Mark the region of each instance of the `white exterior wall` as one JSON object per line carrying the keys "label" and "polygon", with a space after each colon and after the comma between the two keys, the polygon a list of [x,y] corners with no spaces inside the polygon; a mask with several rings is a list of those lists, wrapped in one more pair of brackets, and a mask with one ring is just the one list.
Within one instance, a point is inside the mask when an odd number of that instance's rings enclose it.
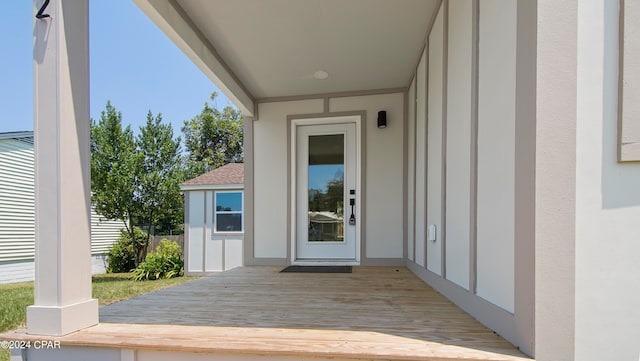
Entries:
{"label": "white exterior wall", "polygon": [[575,317],[575,360],[638,360],[640,356],[640,262],[640,163],[617,163],[618,40],[618,3],[613,1],[598,0],[594,1],[578,1],[578,26],[576,164]]}
{"label": "white exterior wall", "polygon": [[[34,187],[34,150],[32,137],[26,137],[21,140],[11,138],[5,139],[0,139],[0,283],[26,282],[34,279],[35,206]],[[104,255],[120,237],[120,229],[125,228],[124,221],[110,220],[97,214],[92,207],[91,212],[91,238],[92,274],[105,273]]]}
{"label": "white exterior wall", "polygon": [[415,134],[416,142],[415,152],[416,166],[415,183],[416,187],[415,194],[415,215],[416,219],[415,226],[415,260],[418,265],[425,266],[426,262],[425,258],[426,254],[426,227],[425,223],[427,207],[426,180],[427,169],[426,140],[427,123],[426,110],[426,71],[427,63],[425,49],[419,62],[416,74],[417,83],[416,88],[416,95],[417,99],[416,104]]}
{"label": "white exterior wall", "polygon": [[92,255],[91,258],[91,266],[92,274],[102,274],[106,273],[107,267],[107,256],[103,254],[100,254],[96,255]]}
{"label": "white exterior wall", "polygon": [[[214,272],[228,270],[243,265],[243,251],[244,233],[219,233],[215,232],[215,215],[214,213],[215,191],[209,191],[206,196],[206,230],[205,235],[207,240],[205,250],[206,254],[205,261],[205,272]],[[234,191],[234,189],[229,189],[225,188],[224,191]],[[242,216],[244,221],[244,206]],[[238,192],[243,190],[235,189]]]}
{"label": "white exterior wall", "polygon": [[428,137],[427,144],[428,148],[427,211],[426,225],[434,225],[436,229],[436,241],[427,241],[427,269],[442,276],[443,226],[443,199],[442,195],[443,177],[443,112],[443,99],[444,45],[444,17],[441,10],[436,18],[431,32],[429,36],[428,99]]}
{"label": "white exterior wall", "polygon": [[[524,55],[529,57],[535,43],[528,35],[534,32],[531,2],[506,0],[457,1],[443,1],[427,39],[427,77],[416,76],[416,90],[426,85],[426,95],[418,94],[418,108],[424,95],[427,100],[427,134],[426,149],[415,148],[416,153],[426,151],[427,163],[426,192],[426,220],[416,218],[415,231],[419,230],[419,222],[436,226],[436,241],[426,241],[426,266],[422,266],[416,253],[416,262],[408,262],[409,267],[420,277],[477,319],[531,355],[534,350],[533,327],[533,281],[524,276],[533,271],[527,266],[533,262],[532,250],[524,251],[523,243],[533,237],[533,231],[525,227],[532,221],[525,205],[533,203],[526,197],[532,192],[534,147],[530,140],[533,119],[527,106],[534,104],[534,68],[518,63]],[[517,268],[515,262],[518,256],[522,262]],[[519,185],[522,193],[518,196],[515,191]],[[517,37],[524,39],[520,45],[516,43]],[[415,186],[420,187],[418,174]],[[516,159],[525,160],[516,165]]]}
{"label": "white exterior wall", "polygon": [[[24,260],[20,261],[4,262],[0,263],[0,284],[23,282],[28,282],[34,280],[35,265],[33,260]],[[106,273],[106,267],[107,255],[101,254],[91,255],[91,274],[102,274]]]}
{"label": "white exterior wall", "polygon": [[127,228],[123,220],[114,220],[108,219],[96,213],[92,206],[91,213],[91,249],[92,255],[101,255],[106,254],[111,247],[113,243],[117,242],[121,235],[121,230]]}
{"label": "white exterior wall", "polygon": [[415,224],[416,218],[415,211],[416,201],[415,197],[416,185],[415,179],[416,171],[416,151],[416,131],[415,127],[416,105],[416,80],[414,77],[408,92],[408,97],[407,148],[407,161],[408,165],[407,172],[407,222],[407,256],[410,261],[415,261]]}
{"label": "white exterior wall", "polygon": [[[0,263],[22,260],[33,260],[35,232],[34,163],[34,149],[32,143],[14,139],[0,139]],[[29,141],[33,141],[32,137]]]}
{"label": "white exterior wall", "polygon": [[203,258],[205,235],[205,191],[191,191],[185,193],[185,197],[188,197],[187,203],[185,226],[187,232],[185,235],[185,273],[198,272],[204,272],[204,263]]}
{"label": "white exterior wall", "polygon": [[535,216],[535,358],[540,361],[575,360],[575,270],[575,240],[576,132],[577,50],[577,1],[559,1],[548,0],[537,2],[536,65]]}
{"label": "white exterior wall", "polygon": [[254,258],[287,258],[288,223],[290,215],[287,210],[287,200],[289,196],[287,185],[290,176],[287,171],[289,158],[287,152],[288,137],[287,122],[287,115],[295,114],[318,113],[323,112],[323,99],[286,102],[266,103],[259,105],[259,119],[253,122],[254,190]]}
{"label": "white exterior wall", "polygon": [[[367,119],[364,133],[366,149],[363,159],[365,171],[363,175],[366,191],[363,203],[366,216],[362,239],[366,244],[366,253],[363,257],[375,259],[400,259],[404,257],[403,236],[403,181],[404,93],[332,98],[329,102],[329,112],[366,111]],[[289,175],[287,171],[290,159],[287,150],[288,138],[287,115],[324,114],[324,99],[259,103],[259,119],[253,122],[254,188],[254,259],[269,258],[287,259],[287,247],[290,222],[287,204],[290,195],[287,187]],[[381,110],[387,111],[388,125],[386,129],[378,129],[376,125],[377,113]]]}
{"label": "white exterior wall", "polygon": [[480,10],[479,37],[482,41],[479,53],[478,146],[477,255],[477,291],[478,295],[510,312],[514,313],[515,179],[515,125],[517,2],[501,0],[484,0],[479,2]]}
{"label": "white exterior wall", "polygon": [[224,270],[224,237],[213,237],[213,226],[214,216],[213,212],[215,195],[212,191],[205,192],[204,217],[205,226],[204,231],[204,248],[201,252],[205,254],[204,263],[204,272],[211,272]]}
{"label": "white exterior wall", "polygon": [[469,289],[470,231],[469,217],[471,210],[471,135],[472,81],[471,77],[472,63],[472,0],[457,0],[449,2],[447,95],[446,170],[446,195],[445,256],[446,278],[464,288]]}
{"label": "white exterior wall", "polygon": [[[336,98],[330,99],[330,112],[366,110],[365,129],[366,150],[363,159],[365,166],[365,173],[363,179],[366,190],[363,207],[366,215],[363,239],[365,243],[366,253],[363,257],[372,258],[404,258],[403,221],[403,185],[404,175],[403,162],[404,116],[404,93],[391,94]],[[387,113],[387,127],[383,129],[377,129],[377,113],[384,109]]]}
{"label": "white exterior wall", "polygon": [[121,349],[113,348],[84,347],[72,346],[62,346],[59,348],[49,349],[43,348],[37,349],[31,348],[22,353],[21,350],[13,349],[12,360],[14,355],[16,360],[23,360],[23,356],[30,361],[84,361],[88,360],[97,361],[116,361],[135,360],[135,358],[126,358],[126,351],[121,351]]}
{"label": "white exterior wall", "polygon": [[34,260],[22,260],[20,261],[14,261],[4,262],[0,263],[0,284],[23,282],[34,281]]}
{"label": "white exterior wall", "polygon": [[[185,274],[200,274],[225,271],[243,265],[243,251],[244,233],[215,233],[214,214],[213,208],[214,204],[215,189],[210,190],[184,191],[187,207],[185,214]],[[241,189],[232,189],[224,186],[223,191],[244,191]],[[243,219],[245,216],[243,211]]]}

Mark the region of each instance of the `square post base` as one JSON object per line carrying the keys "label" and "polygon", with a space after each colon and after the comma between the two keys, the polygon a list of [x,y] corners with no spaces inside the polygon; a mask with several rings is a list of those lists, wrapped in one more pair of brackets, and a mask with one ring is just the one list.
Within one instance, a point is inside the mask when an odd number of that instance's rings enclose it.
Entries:
{"label": "square post base", "polygon": [[63,306],[41,306],[35,305],[27,307],[27,333],[35,335],[62,336],[98,324],[99,320],[98,307],[98,299],[90,299],[84,302]]}

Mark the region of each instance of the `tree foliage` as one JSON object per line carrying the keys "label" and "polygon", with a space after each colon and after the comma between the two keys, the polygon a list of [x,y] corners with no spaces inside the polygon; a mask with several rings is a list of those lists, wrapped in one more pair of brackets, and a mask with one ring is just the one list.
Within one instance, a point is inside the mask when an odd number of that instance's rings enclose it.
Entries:
{"label": "tree foliage", "polygon": [[138,189],[141,160],[137,153],[133,135],[130,125],[123,129],[122,124],[122,115],[108,101],[105,110],[101,112],[100,120],[96,123],[92,119],[90,144],[91,152],[91,179],[92,201],[98,213],[110,219],[122,219],[127,221],[127,229],[133,239],[133,220],[138,215],[139,207],[139,194]]}
{"label": "tree foliage", "polygon": [[[229,106],[221,110],[206,103],[200,114],[185,122],[182,128],[187,154],[183,156],[180,144],[180,137],[174,137],[173,130],[170,124],[164,124],[160,112],[155,117],[150,110],[145,123],[136,138],[130,126],[123,127],[122,115],[109,101],[97,122],[92,119],[91,132],[91,178],[92,200],[98,212],[108,218],[125,220],[130,239],[137,239],[134,225],[139,225],[149,233],[154,229],[171,230],[182,227],[184,211],[179,186],[183,181],[230,162],[241,162],[243,158],[243,119],[240,111]],[[145,242],[133,242],[137,265],[145,259],[150,238],[149,234]],[[210,95],[214,103],[217,93]]]}
{"label": "tree foliage", "polygon": [[136,268],[136,252],[134,248],[134,244],[142,244],[147,241],[148,234],[137,227],[134,227],[135,236],[134,241],[131,240],[131,236],[128,231],[121,230],[121,235],[117,242],[113,244],[111,248],[107,253],[107,273],[126,273]]}
{"label": "tree foliage", "polygon": [[341,213],[344,206],[344,181],[343,177],[337,177],[327,182],[327,190],[317,189],[309,189],[309,211],[319,212],[320,211],[328,211],[336,213]]}
{"label": "tree foliage", "polygon": [[[155,118],[149,110],[146,123],[141,129],[136,141],[137,150],[141,159],[139,182],[140,212],[140,222],[144,222],[148,230],[165,218],[172,219],[176,223],[183,223],[183,204],[179,186],[184,180],[184,173],[182,169],[182,162],[179,137],[174,139],[171,124],[162,124],[162,115],[158,114]],[[144,255],[140,254],[138,258],[143,259]]]}
{"label": "tree foliage", "polygon": [[[227,106],[222,111],[206,103],[200,114],[190,120],[185,121],[182,130],[184,136],[185,146],[189,153],[188,160],[189,177],[196,176],[228,163],[243,161],[243,120],[241,112],[237,109]],[[210,100],[214,101],[218,94],[213,92]]]}
{"label": "tree foliage", "polygon": [[[91,132],[91,175],[92,199],[97,211],[106,217],[127,220],[127,230],[131,239],[136,239],[134,224],[144,224],[149,231],[154,224],[162,219],[171,219],[176,223],[182,223],[182,199],[180,194],[179,185],[185,179],[182,169],[180,147],[180,138],[173,139],[173,131],[170,125],[162,123],[162,117],[159,113],[155,118],[149,111],[146,124],[140,128],[140,134],[134,139],[130,126],[122,129],[122,115],[108,102],[98,122],[92,121]],[[144,260],[149,241],[149,235],[145,242],[134,242],[137,264]]]}

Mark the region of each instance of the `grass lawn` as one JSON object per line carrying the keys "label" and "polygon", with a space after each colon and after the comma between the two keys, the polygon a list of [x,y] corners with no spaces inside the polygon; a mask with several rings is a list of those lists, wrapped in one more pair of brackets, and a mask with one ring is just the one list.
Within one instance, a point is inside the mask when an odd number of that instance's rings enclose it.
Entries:
{"label": "grass lawn", "polygon": [[[198,277],[183,277],[150,281],[133,281],[129,279],[130,274],[126,273],[112,274],[94,275],[92,279],[92,291],[93,297],[98,299],[101,306],[111,303],[131,298],[143,294],[192,280]],[[26,307],[33,304],[33,282],[25,282],[27,283],[4,284],[0,285],[0,333],[26,325]],[[8,350],[0,350],[0,361],[9,361],[9,354]]]}

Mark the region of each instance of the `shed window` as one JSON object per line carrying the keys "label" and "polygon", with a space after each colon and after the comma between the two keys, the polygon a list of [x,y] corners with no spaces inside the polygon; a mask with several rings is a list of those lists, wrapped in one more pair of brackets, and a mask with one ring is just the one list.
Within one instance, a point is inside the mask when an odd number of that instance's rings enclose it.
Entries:
{"label": "shed window", "polygon": [[215,231],[220,233],[233,232],[243,232],[243,192],[239,191],[232,191],[228,192],[215,192]]}

